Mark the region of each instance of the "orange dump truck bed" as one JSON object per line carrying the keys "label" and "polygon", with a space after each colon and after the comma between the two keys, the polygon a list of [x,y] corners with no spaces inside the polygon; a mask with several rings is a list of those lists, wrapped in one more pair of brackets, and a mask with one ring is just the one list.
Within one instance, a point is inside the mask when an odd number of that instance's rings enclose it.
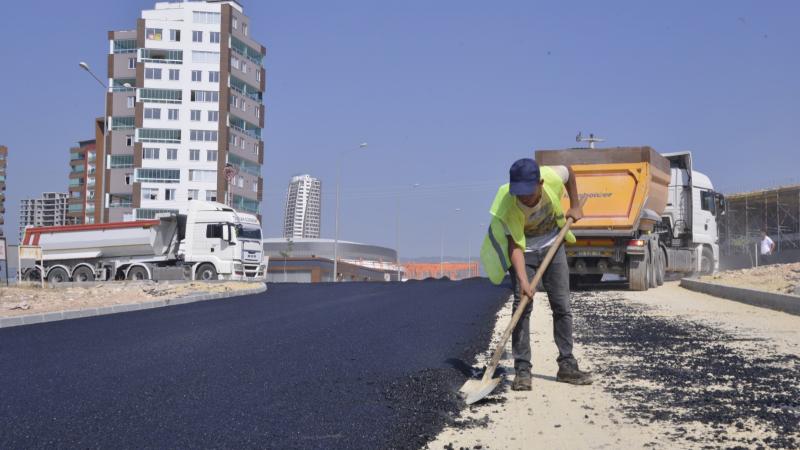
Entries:
{"label": "orange dump truck bed", "polygon": [[[540,165],[566,165],[571,167],[576,176],[578,192],[581,197],[588,197],[584,210],[584,218],[572,226],[577,236],[619,236],[630,235],[638,230],[650,231],[665,209],[670,178],[670,168],[669,161],[650,147],[618,147],[599,149],[538,150],[534,156]],[[570,203],[566,197],[562,200],[565,207]]]}

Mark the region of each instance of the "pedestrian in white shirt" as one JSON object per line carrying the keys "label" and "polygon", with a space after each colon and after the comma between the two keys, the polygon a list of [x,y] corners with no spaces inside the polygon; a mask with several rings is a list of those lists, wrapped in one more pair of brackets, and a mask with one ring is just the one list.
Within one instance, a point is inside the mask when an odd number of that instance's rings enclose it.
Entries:
{"label": "pedestrian in white shirt", "polygon": [[760,243],[760,251],[761,265],[767,265],[772,263],[772,257],[774,253],[776,245],[772,239],[767,235],[766,230],[761,230],[762,237]]}

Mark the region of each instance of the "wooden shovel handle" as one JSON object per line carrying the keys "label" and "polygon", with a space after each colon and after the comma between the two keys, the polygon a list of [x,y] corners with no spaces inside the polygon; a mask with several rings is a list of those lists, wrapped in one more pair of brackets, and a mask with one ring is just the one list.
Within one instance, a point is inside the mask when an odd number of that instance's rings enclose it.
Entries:
{"label": "wooden shovel handle", "polygon": [[[520,319],[528,303],[532,302],[532,298],[521,292],[522,298],[508,326],[504,332],[496,348],[491,360],[484,373],[483,377],[483,381],[487,381],[491,379],[498,365],[506,344],[513,330]],[[544,273],[561,245],[566,234],[569,230],[574,222],[570,216],[562,228],[543,259],[530,283],[534,294],[539,283]],[[587,198],[580,200],[580,207],[583,208]]]}

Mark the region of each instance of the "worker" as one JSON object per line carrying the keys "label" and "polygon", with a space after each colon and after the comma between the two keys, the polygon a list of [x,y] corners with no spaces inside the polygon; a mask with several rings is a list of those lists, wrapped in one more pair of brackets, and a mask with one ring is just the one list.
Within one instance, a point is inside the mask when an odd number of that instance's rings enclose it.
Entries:
{"label": "worker", "polygon": [[761,265],[768,265],[773,263],[773,256],[776,246],[773,240],[767,235],[767,231],[763,228],[761,234],[760,249]]}
{"label": "worker", "polygon": [[[488,275],[494,284],[500,284],[509,273],[514,294],[514,312],[519,307],[522,293],[532,298],[534,288],[529,282],[566,221],[565,216],[577,221],[584,216],[579,202],[574,172],[566,166],[539,166],[533,159],[525,158],[514,162],[510,169],[510,183],[500,186],[491,208],[492,220],[481,250],[481,260]],[[573,354],[573,319],[570,301],[569,270],[563,242],[543,275],[542,280],[553,313],[554,339],[559,352],[557,381],[581,385],[592,384],[591,373],[579,369],[578,363]],[[531,357],[530,330],[531,300],[512,333],[512,344],[515,374],[512,390],[531,391]],[[566,190],[570,200],[570,208],[564,214],[560,200]],[[570,232],[566,232],[565,241],[575,243],[575,236]]]}

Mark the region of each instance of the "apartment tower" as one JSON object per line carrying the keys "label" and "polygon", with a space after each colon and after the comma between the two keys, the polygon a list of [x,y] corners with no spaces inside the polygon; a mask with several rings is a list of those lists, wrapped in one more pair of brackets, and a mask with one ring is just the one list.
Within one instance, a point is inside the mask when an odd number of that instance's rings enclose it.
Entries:
{"label": "apartment tower", "polygon": [[27,199],[22,199],[20,205],[19,230],[19,237],[21,243],[26,226],[60,226],[73,223],[71,218],[68,214],[69,204],[69,193],[47,192],[42,194],[41,198]]}
{"label": "apartment tower", "polygon": [[321,220],[321,184],[319,180],[306,174],[293,177],[288,186],[285,210],[284,233],[284,238],[320,238]]}
{"label": "apartment tower", "polygon": [[0,145],[0,236],[5,236],[4,232],[5,204],[6,180],[7,161],[8,153],[8,149],[6,146]]}
{"label": "apartment tower", "polygon": [[68,215],[72,224],[90,224],[95,223],[95,206],[96,190],[98,186],[97,180],[96,153],[96,141],[94,139],[79,142],[78,146],[70,148],[70,167],[68,187],[69,198],[68,203]]}
{"label": "apartment tower", "polygon": [[153,10],[143,10],[135,30],[109,32],[107,113],[110,119],[107,137],[102,132],[102,121],[98,123],[99,140],[108,142],[108,151],[98,145],[97,152],[107,162],[102,185],[104,196],[102,222],[153,218],[159,212],[184,212],[191,200],[199,199],[226,202],[236,209],[260,215],[263,186],[261,171],[264,151],[260,133],[264,125],[264,107],[262,100],[265,84],[265,73],[262,63],[266,48],[251,38],[251,22],[237,1],[157,2]]}

